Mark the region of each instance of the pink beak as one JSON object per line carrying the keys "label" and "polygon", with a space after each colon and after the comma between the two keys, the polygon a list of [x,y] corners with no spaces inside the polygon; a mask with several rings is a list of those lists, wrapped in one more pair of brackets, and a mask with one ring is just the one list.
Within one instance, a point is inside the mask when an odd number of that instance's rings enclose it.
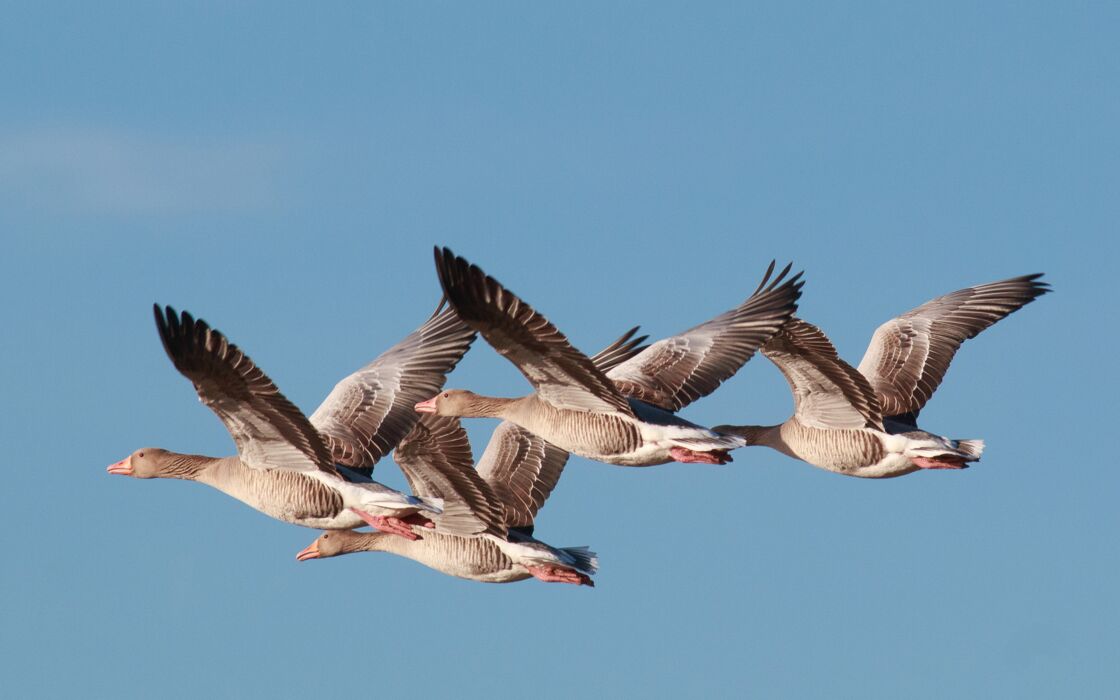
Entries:
{"label": "pink beak", "polygon": [[420,413],[430,413],[434,414],[437,412],[436,403],[438,396],[425,401],[419,402],[415,404],[415,410]]}
{"label": "pink beak", "polygon": [[131,476],[133,472],[130,461],[132,456],[130,456],[122,460],[107,467],[107,472],[113,474]]}
{"label": "pink beak", "polygon": [[299,552],[296,557],[297,561],[302,561],[312,559],[320,558],[320,554],[318,548],[318,540],[316,540],[307,547]]}

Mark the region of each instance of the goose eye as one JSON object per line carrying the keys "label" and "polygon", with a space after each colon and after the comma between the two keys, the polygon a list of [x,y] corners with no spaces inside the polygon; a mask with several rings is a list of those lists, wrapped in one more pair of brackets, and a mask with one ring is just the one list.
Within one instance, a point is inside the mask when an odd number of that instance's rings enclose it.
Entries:
{"label": "goose eye", "polygon": [[448,398],[449,396],[449,392],[446,392],[442,394],[443,398]]}
{"label": "goose eye", "polygon": [[141,458],[145,457],[144,456],[144,452],[142,451],[140,451],[137,456]]}

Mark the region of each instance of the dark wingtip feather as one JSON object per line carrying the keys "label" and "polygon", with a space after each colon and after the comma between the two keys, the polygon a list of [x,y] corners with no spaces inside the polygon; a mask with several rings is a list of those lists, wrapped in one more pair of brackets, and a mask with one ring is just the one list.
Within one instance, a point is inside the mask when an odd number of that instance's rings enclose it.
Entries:
{"label": "dark wingtip feather", "polygon": [[455,255],[449,248],[443,248],[442,253],[437,255],[437,273],[448,302],[459,314],[464,321],[479,320],[479,315],[484,313],[479,309],[497,303],[503,294],[504,287],[479,267],[460,256]]}
{"label": "dark wingtip feather", "polygon": [[1045,273],[1035,273],[1030,275],[1024,276],[1024,280],[1031,283],[1031,290],[1034,294],[1035,298],[1044,294],[1052,292],[1053,290],[1049,282],[1039,280]]}
{"label": "dark wingtip feather", "polygon": [[640,330],[640,326],[634,326],[616,340],[591,358],[592,363],[604,373],[608,372],[620,364],[629,360],[645,349],[645,342],[649,336],[645,335],[634,338],[634,334]]}
{"label": "dark wingtip feather", "polygon": [[442,294],[439,302],[437,306],[427,320],[429,321],[435,318],[440,315],[440,314],[448,304],[448,301],[446,293]]}
{"label": "dark wingtip feather", "polygon": [[162,345],[167,355],[174,364],[176,357],[174,346],[178,328],[176,314],[175,310],[170,306],[166,306],[162,310],[158,304],[154,304],[153,308],[155,320]]}
{"label": "dark wingtip feather", "polygon": [[776,260],[772,259],[769,264],[760,283],[752,295],[757,294],[763,289],[770,279],[776,265]]}
{"label": "dark wingtip feather", "polygon": [[465,292],[469,291],[463,281],[469,278],[470,274],[480,270],[463,258],[454,254],[450,248],[445,247],[441,249],[437,247],[435,254],[435,261],[437,272],[444,294],[444,298],[454,306],[461,302]]}
{"label": "dark wingtip feather", "polygon": [[752,300],[757,304],[761,303],[768,306],[772,304],[779,305],[787,310],[790,317],[796,312],[804,283],[803,277],[804,271],[800,271],[787,279],[786,277],[792,268],[792,262],[785,266],[776,278],[768,285],[760,285],[760,291],[757,291],[748,298],[748,302]]}
{"label": "dark wingtip feather", "polygon": [[193,356],[207,347],[209,337],[215,343],[221,343],[225,340],[221,333],[211,329],[204,320],[195,318],[189,311],[178,312],[169,305],[160,309],[156,304],[154,311],[157,328],[165,351],[178,370],[185,371],[191,366]]}
{"label": "dark wingtip feather", "polygon": [[451,285],[451,264],[454,259],[454,255],[450,249],[445,247],[441,249],[438,245],[434,250],[435,265],[440,283],[444,291],[444,297],[449,299],[449,288]]}
{"label": "dark wingtip feather", "polygon": [[[770,289],[776,288],[789,273],[792,268],[792,261],[785,266],[775,278],[771,284]],[[793,282],[792,278],[787,284]]]}
{"label": "dark wingtip feather", "polygon": [[785,279],[792,269],[792,261],[786,264],[777,275],[772,275],[776,265],[776,261],[772,259],[761,281],[756,289],[751,296],[755,296],[771,292],[780,287],[791,287],[798,292],[804,283],[801,279],[805,271],[800,271],[788,279]]}

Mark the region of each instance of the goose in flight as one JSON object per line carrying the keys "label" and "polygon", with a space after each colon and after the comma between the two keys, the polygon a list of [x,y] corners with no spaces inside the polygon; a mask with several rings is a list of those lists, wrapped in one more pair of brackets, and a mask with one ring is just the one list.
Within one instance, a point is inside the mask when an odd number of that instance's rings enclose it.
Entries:
{"label": "goose in flight", "polygon": [[1034,274],[963,289],[934,299],[879,326],[857,369],[843,361],[828,338],[816,326],[795,317],[762,348],[762,354],[775,363],[792,387],[796,413],[779,426],[717,426],[714,430],[743,436],[750,445],[764,445],[824,469],[851,476],[881,478],[900,476],[922,469],[959,469],[979,459],[984,447],[983,440],[953,440],[917,428],[918,415],[938,387],[961,344],[1048,291],[1050,286]]}
{"label": "goose in flight", "polygon": [[449,303],[493,348],[516,365],[536,391],[517,399],[485,397],[465,390],[444,391],[416,405],[416,411],[448,416],[495,417],[508,420],[567,451],[597,461],[626,466],[648,466],[674,461],[722,464],[732,460],[728,452],[745,444],[743,437],[713,431],[677,417],[674,412],[712,391],[736,372],[794,313],[801,288],[800,273],[787,279],[789,265],[772,279],[773,262],[755,292],[738,307],[683,333],[658,341],[637,355],[604,373],[548,320],[482,270],[446,248],[435,251],[437,273]]}
{"label": "goose in flight", "polygon": [[285,397],[254,362],[217,330],[188,313],[154,306],[154,316],[162,343],[174,366],[193,383],[199,397],[221,420],[236,443],[238,455],[218,458],[172,452],[158,448],[142,448],[107,468],[108,473],[143,478],[173,478],[197,481],[213,487],[270,516],[289,523],[321,529],[354,528],[365,523],[412,539],[411,524],[424,523],[466,535],[481,531],[481,523],[442,518],[440,501],[404,495],[368,478],[375,463],[396,446],[417,422],[414,403],[439,388],[473,342],[476,333],[449,309],[443,309],[371,363],[341,381],[309,419]]}

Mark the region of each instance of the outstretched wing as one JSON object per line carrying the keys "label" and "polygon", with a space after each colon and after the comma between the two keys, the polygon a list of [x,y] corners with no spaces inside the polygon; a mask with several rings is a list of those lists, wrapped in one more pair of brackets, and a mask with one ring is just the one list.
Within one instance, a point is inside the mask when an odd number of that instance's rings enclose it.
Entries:
{"label": "outstretched wing", "polygon": [[840,358],[831,342],[817,327],[795,317],[763,347],[762,354],[775,363],[789,383],[794,397],[796,418],[805,425],[822,428],[857,428],[870,427],[882,430],[882,414],[878,399],[865,377]]}
{"label": "outstretched wing", "polygon": [[575,349],[561,332],[544,317],[479,268],[445,248],[434,252],[437,272],[447,298],[461,318],[481,334],[495,350],[512,362],[531,383],[540,398],[558,408],[591,412],[633,414],[626,399],[585,354]]}
{"label": "outstretched wing", "polygon": [[436,313],[426,322],[372,362],[338,383],[309,419],[325,439],[335,462],[369,475],[375,463],[393,449],[415,425],[418,415],[413,407],[418,402],[440,391],[448,374],[462,358],[475,338],[475,331],[460,320],[451,308]]}
{"label": "outstretched wing", "polygon": [[614,342],[590,358],[592,362],[601,372],[608,373],[617,366],[629,360],[649,348],[644,344],[649,335],[634,337],[640,328],[636,326],[630,329]]}
{"label": "outstretched wing", "polygon": [[1038,281],[1042,274],[1033,274],[964,289],[934,299],[880,326],[876,331],[858,369],[869,381],[879,398],[885,415],[899,417],[912,423],[940,384],[955,354],[962,343],[1050,290],[1048,283]]}
{"label": "outstretched wing", "polygon": [[607,375],[624,395],[675,412],[697,399],[709,394],[738,371],[786,322],[796,310],[802,284],[800,272],[782,283],[791,268],[787,265],[771,282],[774,265],[772,261],[755,293],[739,306],[685,332],[656,342],[640,354],[609,371]]}
{"label": "outstretched wing", "polygon": [[554,489],[567,462],[570,453],[507,421],[502,421],[495,430],[477,466],[479,475],[489,483],[505,504],[506,522],[509,527],[531,528],[536,514]]}
{"label": "outstretched wing", "polygon": [[154,304],[155,320],[164,348],[177,369],[193,383],[201,401],[218,415],[235,441],[242,462],[254,469],[278,468],[296,471],[322,470],[337,476],[330,454],[318,433],[301,411],[282,395],[272,381],[235,345],[200,319],[196,320],[187,312],[177,313],[170,305],[164,310]]}
{"label": "outstretched wing", "polygon": [[486,532],[502,536],[506,531],[503,502],[473,466],[473,459],[468,437],[457,418],[424,414],[395,450],[394,457],[416,496],[443,498],[443,513],[440,517],[441,523],[459,533],[476,534]]}
{"label": "outstretched wing", "polygon": [[[506,523],[509,527],[531,532],[535,516],[555,488],[568,459],[568,452],[507,421],[503,421],[495,430],[477,466],[478,472],[502,499],[505,506]],[[638,329],[635,327],[591,358],[600,370],[605,371],[642,351],[646,336],[633,338]]]}

